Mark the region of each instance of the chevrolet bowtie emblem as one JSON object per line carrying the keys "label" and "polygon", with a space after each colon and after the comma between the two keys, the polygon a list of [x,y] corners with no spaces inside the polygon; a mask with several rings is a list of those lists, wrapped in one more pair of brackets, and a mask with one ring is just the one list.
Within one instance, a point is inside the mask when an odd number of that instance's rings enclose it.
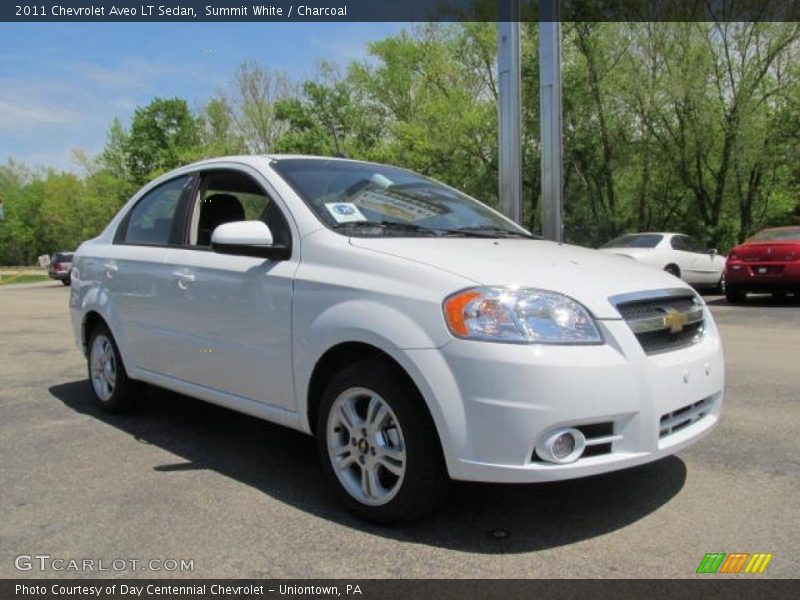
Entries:
{"label": "chevrolet bowtie emblem", "polygon": [[671,333],[675,334],[680,333],[688,322],[688,318],[687,315],[673,308],[664,309],[666,314],[663,316],[664,326],[669,329]]}

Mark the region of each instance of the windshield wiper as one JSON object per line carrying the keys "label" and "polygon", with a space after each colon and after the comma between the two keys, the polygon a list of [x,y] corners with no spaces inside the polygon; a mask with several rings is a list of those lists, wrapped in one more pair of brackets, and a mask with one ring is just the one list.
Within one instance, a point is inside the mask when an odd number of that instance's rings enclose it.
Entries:
{"label": "windshield wiper", "polygon": [[449,234],[456,234],[473,235],[477,237],[519,237],[527,239],[540,239],[539,237],[525,232],[504,229],[489,225],[483,225],[479,226],[475,226],[444,230]]}
{"label": "windshield wiper", "polygon": [[358,229],[371,227],[381,229],[385,231],[391,231],[417,233],[428,235],[440,235],[440,230],[423,227],[412,223],[405,223],[389,221],[378,221],[380,222],[362,221],[356,221],[333,224],[333,229]]}
{"label": "windshield wiper", "polygon": [[354,221],[334,224],[333,228],[338,230],[346,229],[376,228],[385,231],[405,232],[437,236],[457,236],[487,238],[508,237],[519,237],[527,239],[541,239],[536,236],[521,232],[503,229],[488,225],[449,229],[437,229],[425,227],[413,223],[389,221],[384,220],[379,222],[369,221]]}

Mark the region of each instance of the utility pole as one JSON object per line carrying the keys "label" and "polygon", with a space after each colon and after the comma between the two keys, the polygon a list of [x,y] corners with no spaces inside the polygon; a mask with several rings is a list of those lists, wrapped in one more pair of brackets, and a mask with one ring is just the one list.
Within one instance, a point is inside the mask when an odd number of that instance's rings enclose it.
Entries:
{"label": "utility pole", "polygon": [[562,242],[564,237],[563,222],[563,187],[562,158],[563,154],[561,60],[561,30],[559,0],[540,0],[539,48],[540,54],[540,117],[542,234],[545,239]]}
{"label": "utility pole", "polygon": [[499,193],[501,212],[520,225],[523,219],[521,198],[522,194],[521,148],[521,84],[519,8],[519,0],[497,0],[498,14],[498,113],[499,177]]}

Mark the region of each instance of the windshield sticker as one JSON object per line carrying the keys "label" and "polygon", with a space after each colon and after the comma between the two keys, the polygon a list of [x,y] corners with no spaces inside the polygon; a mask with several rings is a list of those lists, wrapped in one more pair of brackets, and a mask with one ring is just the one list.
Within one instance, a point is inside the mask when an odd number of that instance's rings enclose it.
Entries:
{"label": "windshield sticker", "polygon": [[368,220],[361,212],[357,206],[352,203],[346,202],[337,202],[333,203],[325,203],[326,208],[337,223],[358,222],[364,222]]}
{"label": "windshield sticker", "polygon": [[447,212],[446,208],[437,207],[428,202],[418,201],[387,190],[362,190],[354,199],[354,204],[366,209],[388,216],[412,222],[438,216]]}

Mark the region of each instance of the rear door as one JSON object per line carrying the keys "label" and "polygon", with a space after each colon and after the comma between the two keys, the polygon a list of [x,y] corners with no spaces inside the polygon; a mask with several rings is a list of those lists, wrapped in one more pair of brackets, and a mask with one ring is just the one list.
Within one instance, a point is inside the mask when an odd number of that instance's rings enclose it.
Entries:
{"label": "rear door", "polygon": [[690,236],[684,236],[687,252],[692,255],[689,274],[693,283],[705,285],[714,285],[719,283],[724,267],[725,258],[720,256],[715,252],[711,252],[704,243]]}
{"label": "rear door", "polygon": [[670,243],[673,252],[674,260],[678,265],[680,269],[682,279],[691,284],[702,283],[698,280],[696,264],[698,256],[692,249],[690,237],[685,235],[676,235],[671,238]]}
{"label": "rear door", "polygon": [[113,332],[125,347],[128,366],[162,374],[172,359],[169,326],[163,310],[163,303],[172,283],[171,271],[165,262],[170,247],[181,244],[189,193],[197,178],[192,174],[177,177],[147,192],[132,208],[121,223],[116,233],[114,242],[101,265],[106,290],[111,299],[112,319],[121,330]]}
{"label": "rear door", "polygon": [[216,391],[290,410],[296,410],[293,395],[291,337],[293,279],[299,260],[296,247],[288,261],[254,257],[217,254],[210,249],[210,239],[214,228],[224,223],[240,220],[264,220],[271,229],[275,241],[291,246],[293,237],[288,213],[276,201],[276,195],[260,174],[245,167],[205,170],[194,198],[183,248],[170,250],[167,270],[172,278],[166,302],[172,334],[171,357],[167,367],[169,376]]}

